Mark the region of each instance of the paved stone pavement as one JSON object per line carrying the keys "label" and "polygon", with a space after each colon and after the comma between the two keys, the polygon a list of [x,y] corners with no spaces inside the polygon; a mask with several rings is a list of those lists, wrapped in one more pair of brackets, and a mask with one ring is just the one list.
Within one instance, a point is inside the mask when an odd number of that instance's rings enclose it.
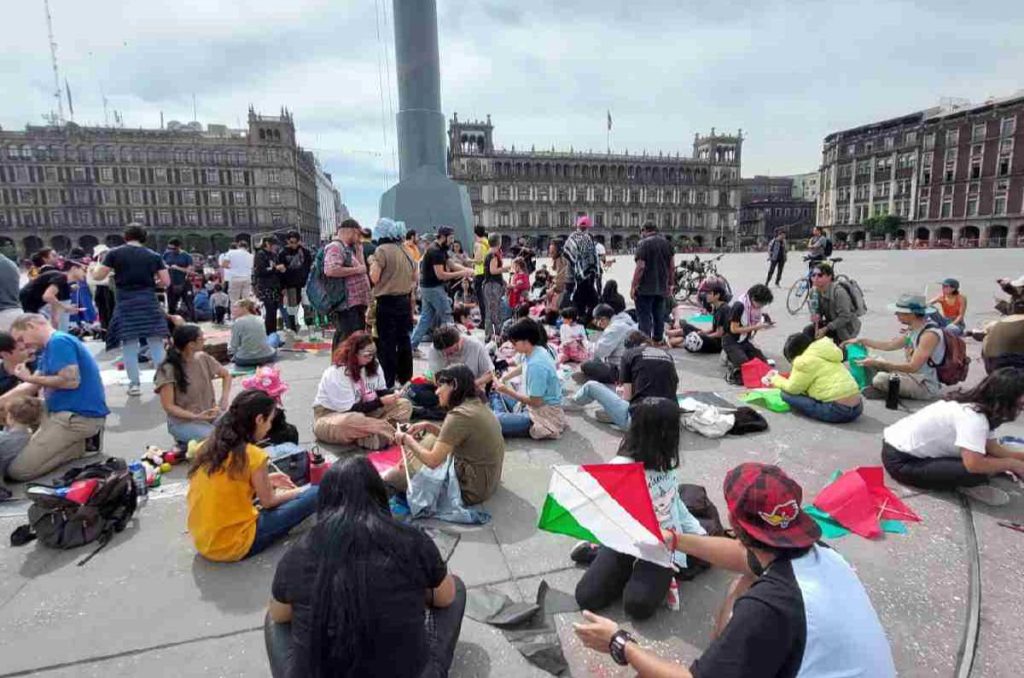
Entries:
{"label": "paved stone pavement", "polygon": [[[286,547],[282,544],[251,560],[233,565],[209,564],[195,555],[185,530],[184,470],[178,467],[127,530],[84,567],[76,567],[81,552],[55,552],[35,545],[0,550],[0,676],[37,674],[49,677],[165,675],[268,676],[261,627],[274,566]],[[957,674],[965,631],[973,620],[979,625],[972,677],[1019,676],[1019,630],[1024,622],[1024,587],[1020,586],[1020,564],[1024,559],[1024,535],[996,526],[996,519],[1024,520],[1024,492],[1005,484],[1013,499],[1008,507],[996,510],[973,506],[969,514],[953,495],[923,494],[896,487],[924,520],[907,534],[870,542],[851,535],[833,545],[856,566],[883,621],[902,676],[952,676]],[[488,526],[465,529],[450,566],[471,587],[491,585],[517,599],[532,598],[541,579],[570,596],[581,572],[566,557],[573,540],[535,529],[552,465],[596,462],[613,457],[620,434],[594,421],[592,410],[571,416],[571,427],[559,442],[513,441],[509,445],[501,490],[485,505],[495,518]],[[876,400],[857,423],[837,428],[810,422],[791,414],[766,414],[772,430],[755,436],[709,440],[684,432],[682,478],[705,485],[722,509],[721,481],[727,469],[746,459],[779,463],[814,496],[835,469],[878,463],[881,429],[905,413],[888,411]],[[923,290],[925,284],[952,275],[960,278],[970,301],[970,323],[996,317],[990,310],[995,276],[1022,274],[1021,250],[845,253],[840,269],[861,281],[870,304],[864,335],[885,337],[897,328],[883,305],[899,291]],[[646,642],[688,663],[707,645],[712,615],[729,581],[724,573],[712,572],[682,586],[682,611],[658,613],[653,620],[634,625]],[[128,401],[119,385],[107,389],[112,411],[105,441],[107,453],[134,458],[147,443],[169,444],[157,398],[151,394]],[[453,676],[541,676],[495,630],[466,619],[456,655]],[[311,401],[327,356],[294,354],[281,362],[290,389],[283,402],[305,439],[310,439]],[[717,359],[675,352],[683,388],[715,390],[728,396],[739,391],[724,384]],[[556,619],[574,675],[617,675],[609,659],[580,651],[569,626],[579,615],[567,612]],[[727,255],[721,269],[739,291],[764,278],[764,255]],[[780,326],[758,338],[769,354],[779,358],[784,337],[804,322],[788,315],[781,298],[772,311]],[[7,535],[24,519],[24,503],[0,504],[0,528]],[[971,562],[980,558],[980,609],[972,615]],[[624,288],[628,285],[629,263],[620,259],[613,272]],[[793,259],[785,276],[788,285],[802,266]],[[1014,423],[1005,430],[1019,435],[1023,427]],[[621,620],[621,608],[608,613]],[[971,379],[981,378],[978,364]]]}

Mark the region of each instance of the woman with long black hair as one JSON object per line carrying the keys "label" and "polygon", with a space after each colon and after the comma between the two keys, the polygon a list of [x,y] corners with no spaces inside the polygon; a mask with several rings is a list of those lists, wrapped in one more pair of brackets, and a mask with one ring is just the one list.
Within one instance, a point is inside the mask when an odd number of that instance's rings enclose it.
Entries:
{"label": "woman with long black hair", "polygon": [[267,642],[273,677],[331,678],[377,676],[396,678],[447,676],[460,630],[466,601],[465,585],[450,573],[434,542],[417,528],[395,521],[389,512],[386,486],[370,462],[362,457],[350,457],[333,465],[321,479],[317,524],[285,553],[276,570],[268,613]]}
{"label": "woman with long black hair", "polygon": [[[198,552],[209,560],[225,562],[237,561],[259,553],[286,534],[315,510],[319,487],[297,488],[286,474],[268,471],[268,453],[254,444],[267,437],[277,410],[275,399],[262,391],[248,390],[239,394],[217,424],[212,434],[200,447],[188,473],[188,528]],[[260,508],[254,506],[254,499],[258,499]]]}
{"label": "woman with long black hair", "polygon": [[1010,501],[1007,492],[987,484],[991,477],[1008,471],[1024,477],[1024,453],[1014,451],[999,443],[993,432],[1001,425],[1015,421],[1024,407],[1024,370],[1007,367],[995,370],[974,388],[949,395],[946,399],[933,403],[885,428],[883,434],[882,463],[893,478],[906,485],[935,490],[959,490],[977,500],[992,505],[1001,505]]}
{"label": "woman with long black hair", "polygon": [[[174,440],[180,444],[207,438],[214,430],[214,421],[229,407],[232,378],[230,372],[215,359],[203,351],[204,339],[201,328],[197,325],[185,324],[175,328],[172,338],[172,345],[168,348],[165,360],[159,365],[155,376],[154,389],[168,418],[167,427]],[[221,380],[221,397],[217,400],[213,381]]]}

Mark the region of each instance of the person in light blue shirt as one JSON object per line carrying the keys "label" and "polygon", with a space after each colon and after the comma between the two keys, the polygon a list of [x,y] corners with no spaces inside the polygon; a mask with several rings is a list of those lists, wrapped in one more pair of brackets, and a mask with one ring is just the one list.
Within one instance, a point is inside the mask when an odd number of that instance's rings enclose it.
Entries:
{"label": "person in light blue shirt", "polygon": [[11,463],[7,471],[7,476],[20,482],[37,478],[66,463],[84,456],[87,440],[99,434],[109,413],[98,366],[92,355],[81,341],[66,333],[54,330],[46,318],[38,314],[24,314],[14,321],[10,332],[19,345],[37,352],[37,366],[34,374],[22,363],[15,368],[14,375],[23,382],[0,398],[0,405],[20,395],[37,395],[41,389],[46,405],[47,415],[24,449]]}
{"label": "person in light blue shirt", "polygon": [[[507,335],[508,339],[522,357],[520,365],[505,373],[500,381],[495,384],[491,397],[491,405],[500,423],[504,437],[520,437],[528,435],[536,439],[558,438],[565,429],[566,423],[562,404],[562,387],[554,357],[546,345],[546,333],[543,327],[535,321],[527,318],[519,321],[510,328]],[[508,380],[523,374],[523,387],[519,392],[508,385]]]}

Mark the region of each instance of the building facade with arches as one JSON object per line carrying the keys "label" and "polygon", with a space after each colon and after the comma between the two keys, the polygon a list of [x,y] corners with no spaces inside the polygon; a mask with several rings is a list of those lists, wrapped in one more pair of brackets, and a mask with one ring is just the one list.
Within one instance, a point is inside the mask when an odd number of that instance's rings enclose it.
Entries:
{"label": "building facade with arches", "polygon": [[640,225],[652,222],[681,249],[722,247],[729,248],[735,245],[740,196],[740,171],[743,133],[695,135],[692,155],[609,153],[531,149],[526,151],[495,149],[490,115],[483,121],[460,121],[456,113],[449,122],[448,166],[450,177],[468,188],[475,223],[512,241],[526,235],[541,249],[553,238],[569,234],[578,216],[589,215],[594,223],[593,236],[613,251],[629,251],[638,244]]}
{"label": "building facade with arches", "polygon": [[[989,247],[1024,246],[1024,91],[1014,95],[973,105],[961,100],[949,100],[934,108],[828,135],[824,140],[818,204],[818,223],[831,231],[837,243],[860,248],[876,240],[896,240],[936,247]],[[863,224],[868,218],[888,215],[900,216],[905,223],[892,234],[874,236]]]}
{"label": "building facade with arches", "polygon": [[0,131],[0,250],[12,256],[27,256],[45,245],[64,253],[77,246],[89,253],[96,244],[118,245],[126,223],[139,221],[150,232],[149,246],[161,250],[170,238],[179,237],[187,250],[204,254],[224,251],[232,240],[249,240],[261,233],[297,230],[310,245],[318,242],[320,229],[317,205],[316,170],[313,155],[296,144],[294,121],[290,112],[282,108],[280,115],[260,115],[250,107],[247,129],[230,129],[222,125],[171,122],[163,129],[134,129],[80,126],[70,123],[63,126],[27,126],[24,131]]}

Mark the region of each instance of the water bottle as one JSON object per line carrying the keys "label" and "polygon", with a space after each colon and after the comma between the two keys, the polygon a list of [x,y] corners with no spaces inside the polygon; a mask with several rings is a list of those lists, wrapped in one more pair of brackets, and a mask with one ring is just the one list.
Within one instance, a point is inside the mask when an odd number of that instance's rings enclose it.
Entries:
{"label": "water bottle", "polygon": [[146,472],[144,467],[141,462],[135,461],[128,466],[131,473],[133,482],[137,492],[138,504],[141,505],[145,503],[148,498],[148,490],[146,478]]}
{"label": "water bottle", "polygon": [[890,410],[895,410],[898,408],[900,385],[900,378],[898,374],[894,373],[890,373],[885,407]]}

